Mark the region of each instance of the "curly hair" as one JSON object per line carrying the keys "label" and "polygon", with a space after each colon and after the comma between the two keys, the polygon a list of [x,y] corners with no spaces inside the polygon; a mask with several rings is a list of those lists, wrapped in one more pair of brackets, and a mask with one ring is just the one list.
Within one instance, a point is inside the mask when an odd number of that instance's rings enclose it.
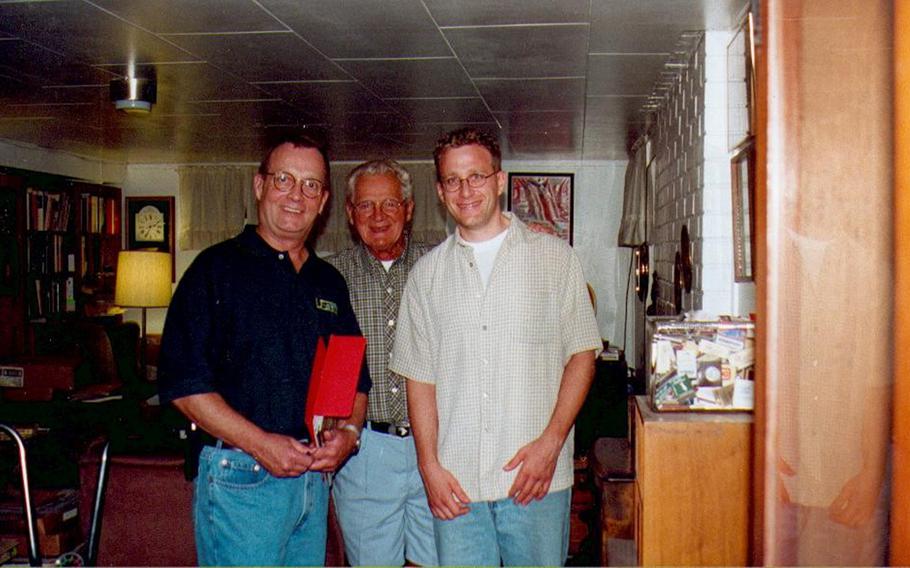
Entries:
{"label": "curly hair", "polygon": [[433,153],[436,170],[438,177],[441,157],[446,151],[468,145],[475,144],[481,146],[489,151],[492,157],[492,165],[497,172],[501,167],[501,151],[497,138],[489,133],[470,127],[465,127],[460,129],[448,132],[438,139]]}

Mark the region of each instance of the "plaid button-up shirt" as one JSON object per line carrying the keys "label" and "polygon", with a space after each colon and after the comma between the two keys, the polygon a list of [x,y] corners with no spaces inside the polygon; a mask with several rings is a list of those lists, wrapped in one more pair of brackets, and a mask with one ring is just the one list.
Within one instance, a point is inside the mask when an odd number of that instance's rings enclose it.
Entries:
{"label": "plaid button-up shirt", "polygon": [[[391,368],[409,379],[434,384],[438,416],[438,456],[441,464],[454,475],[473,502],[505,499],[519,469],[507,472],[502,469],[521,447],[540,436],[549,421],[557,401],[565,366],[573,354],[591,350],[598,352],[602,345],[579,259],[567,243],[551,236],[531,232],[521,221],[511,215],[511,225],[499,251],[486,288],[482,284],[471,246],[453,235],[421,259],[411,272],[402,301]],[[550,491],[564,490],[573,484],[573,435],[571,431],[559,456]]]}
{"label": "plaid button-up shirt", "polygon": [[394,333],[387,333],[389,327],[394,332],[402,294],[409,272],[420,256],[430,250],[432,246],[409,241],[404,252],[391,266],[389,271],[360,243],[325,259],[337,268],[346,279],[350,293],[351,303],[362,332],[367,339],[367,361],[373,385],[368,397],[367,420],[400,424],[408,422],[405,379],[389,371],[388,365],[393,347]]}

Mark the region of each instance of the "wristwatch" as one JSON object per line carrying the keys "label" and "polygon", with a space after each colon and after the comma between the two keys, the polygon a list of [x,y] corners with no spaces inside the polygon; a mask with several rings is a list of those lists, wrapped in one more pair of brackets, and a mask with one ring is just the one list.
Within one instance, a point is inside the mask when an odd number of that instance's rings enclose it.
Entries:
{"label": "wristwatch", "polygon": [[361,447],[361,429],[356,426],[356,424],[348,423],[343,425],[340,429],[343,430],[347,430],[351,431],[355,433],[356,437],[354,448],[351,453],[351,455],[357,455]]}

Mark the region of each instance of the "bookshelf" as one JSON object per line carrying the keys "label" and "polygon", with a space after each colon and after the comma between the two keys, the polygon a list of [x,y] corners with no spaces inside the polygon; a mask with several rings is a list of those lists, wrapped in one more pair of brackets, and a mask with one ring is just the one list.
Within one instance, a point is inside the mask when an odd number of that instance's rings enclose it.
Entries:
{"label": "bookshelf", "polygon": [[35,339],[43,335],[42,324],[63,324],[72,319],[103,314],[113,303],[117,255],[121,247],[121,192],[119,188],[73,180],[60,176],[18,170],[13,172],[0,172],[0,263],[0,270],[0,316],[0,358],[36,352]]}

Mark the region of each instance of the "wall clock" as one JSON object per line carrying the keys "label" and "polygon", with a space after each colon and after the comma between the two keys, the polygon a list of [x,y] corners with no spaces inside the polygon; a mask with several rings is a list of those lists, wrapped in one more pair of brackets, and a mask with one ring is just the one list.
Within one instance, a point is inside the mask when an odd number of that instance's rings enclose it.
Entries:
{"label": "wall clock", "polygon": [[649,247],[646,242],[634,249],[635,263],[635,290],[640,301],[645,301],[648,291],[650,271],[649,254]]}
{"label": "wall clock", "polygon": [[152,250],[171,253],[172,263],[172,275],[174,275],[173,266],[175,253],[174,196],[151,196],[149,197],[126,197],[126,250]]}

